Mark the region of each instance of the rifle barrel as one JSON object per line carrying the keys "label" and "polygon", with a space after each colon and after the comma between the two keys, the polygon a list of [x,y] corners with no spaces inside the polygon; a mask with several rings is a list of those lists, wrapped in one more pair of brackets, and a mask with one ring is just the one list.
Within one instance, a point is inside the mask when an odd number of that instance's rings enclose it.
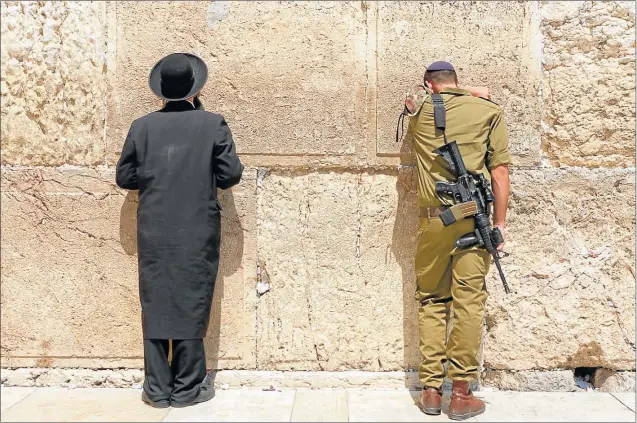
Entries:
{"label": "rifle barrel", "polygon": [[505,290],[505,293],[509,294],[510,290],[503,272],[499,259],[500,258],[498,253],[496,249],[492,254],[494,258],[494,261],[498,270],[499,274]]}

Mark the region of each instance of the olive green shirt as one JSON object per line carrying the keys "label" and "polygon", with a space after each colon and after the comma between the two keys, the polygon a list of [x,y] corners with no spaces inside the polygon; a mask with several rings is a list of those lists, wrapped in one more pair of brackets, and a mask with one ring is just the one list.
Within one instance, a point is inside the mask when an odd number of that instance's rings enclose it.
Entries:
{"label": "olive green shirt", "polygon": [[[511,163],[511,157],[508,147],[508,133],[502,109],[496,104],[481,98],[471,96],[468,91],[460,89],[447,89],[441,92],[446,111],[446,133],[448,142],[456,141],[468,172],[481,173],[490,180],[490,170],[497,166]],[[448,169],[445,161],[432,151],[444,144],[443,133],[435,128],[433,106],[430,97],[424,102],[420,113],[410,118],[409,132],[412,136],[418,171],[418,194],[420,207],[428,207],[453,204],[450,199],[440,198],[436,195],[435,186],[436,181],[454,181],[455,177]]]}

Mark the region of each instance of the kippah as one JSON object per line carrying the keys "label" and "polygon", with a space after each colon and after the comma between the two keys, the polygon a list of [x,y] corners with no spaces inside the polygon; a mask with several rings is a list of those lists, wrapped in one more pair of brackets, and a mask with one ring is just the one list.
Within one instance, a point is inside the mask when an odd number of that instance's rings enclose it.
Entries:
{"label": "kippah", "polygon": [[431,64],[427,69],[427,71],[455,71],[455,70],[452,64],[448,62],[444,61],[436,61]]}

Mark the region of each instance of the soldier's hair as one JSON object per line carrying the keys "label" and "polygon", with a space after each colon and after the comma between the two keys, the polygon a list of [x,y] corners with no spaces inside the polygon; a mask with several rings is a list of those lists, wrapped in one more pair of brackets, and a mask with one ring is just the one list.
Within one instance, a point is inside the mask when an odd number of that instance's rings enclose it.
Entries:
{"label": "soldier's hair", "polygon": [[438,71],[427,71],[424,76],[424,81],[431,81],[438,84],[443,83],[453,83],[457,84],[458,82],[457,75],[455,71],[445,70],[440,70]]}

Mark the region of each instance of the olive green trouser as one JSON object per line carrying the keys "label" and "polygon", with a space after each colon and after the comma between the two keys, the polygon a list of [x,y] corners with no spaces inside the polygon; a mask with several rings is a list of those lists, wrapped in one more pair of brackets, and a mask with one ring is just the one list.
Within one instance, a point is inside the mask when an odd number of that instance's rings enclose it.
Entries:
{"label": "olive green trouser", "polygon": [[[416,300],[420,303],[419,317],[420,351],[423,358],[419,368],[419,378],[424,387],[441,388],[444,376],[443,363],[448,360],[448,377],[454,380],[470,381],[477,378],[479,365],[477,354],[481,343],[482,327],[486,297],[485,277],[488,272],[491,256],[483,249],[472,248],[467,250],[455,249],[455,241],[461,236],[474,230],[473,218],[463,219],[445,228],[440,219],[436,218],[421,218],[418,232],[415,265],[417,281]],[[447,341],[447,324],[452,304],[454,313],[453,318],[453,325]]]}

